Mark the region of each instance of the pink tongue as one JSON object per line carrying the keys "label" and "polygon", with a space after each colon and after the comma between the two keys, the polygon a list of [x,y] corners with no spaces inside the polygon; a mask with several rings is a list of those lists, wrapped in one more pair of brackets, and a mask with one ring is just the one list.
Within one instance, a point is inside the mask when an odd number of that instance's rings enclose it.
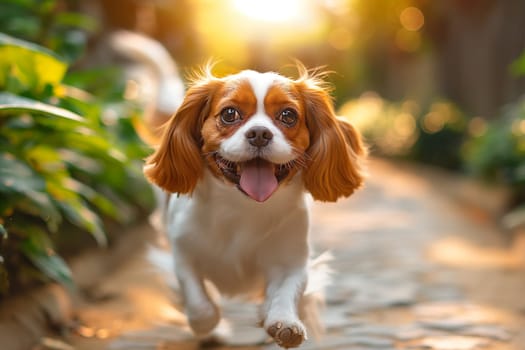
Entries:
{"label": "pink tongue", "polygon": [[241,189],[249,196],[253,199],[259,202],[263,202],[268,199],[277,188],[279,185],[274,173],[274,167],[271,163],[261,159],[255,159],[244,164],[241,170],[240,185]]}

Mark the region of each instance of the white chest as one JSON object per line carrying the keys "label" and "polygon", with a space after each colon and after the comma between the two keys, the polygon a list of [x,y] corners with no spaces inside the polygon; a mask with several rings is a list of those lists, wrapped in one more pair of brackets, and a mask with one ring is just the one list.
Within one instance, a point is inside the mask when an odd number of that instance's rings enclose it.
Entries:
{"label": "white chest", "polygon": [[299,183],[291,183],[280,189],[266,202],[258,203],[248,198],[235,188],[221,183],[207,175],[191,197],[184,196],[172,198],[167,215],[168,229],[174,248],[175,254],[183,254],[185,259],[190,259],[193,265],[203,277],[212,281],[223,293],[234,294],[241,292],[250,292],[261,287],[264,283],[267,273],[278,264],[293,264],[294,255],[282,247],[282,244],[293,244],[292,249],[299,247],[301,253],[296,255],[301,264],[307,249],[308,217],[305,196]]}

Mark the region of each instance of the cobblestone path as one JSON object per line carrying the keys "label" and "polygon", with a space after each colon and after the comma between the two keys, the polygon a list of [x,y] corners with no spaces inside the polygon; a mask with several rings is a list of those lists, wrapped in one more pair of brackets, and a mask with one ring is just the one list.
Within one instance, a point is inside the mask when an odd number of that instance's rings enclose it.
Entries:
{"label": "cobblestone path", "polygon": [[[428,350],[525,350],[525,246],[523,236],[516,234],[512,240],[485,217],[463,205],[454,202],[444,194],[443,184],[417,174],[417,168],[406,169],[386,162],[373,161],[367,187],[350,199],[334,204],[319,203],[314,206],[314,245],[319,252],[330,250],[333,255],[334,280],[327,292],[327,304],[323,314],[326,334],[318,340],[309,339],[300,349],[390,350],[395,349]],[[174,294],[163,285],[156,274],[138,257],[133,257],[115,274],[102,281],[93,291],[92,302],[84,304],[79,314],[81,325],[71,342],[76,349],[164,349],[198,349],[200,345],[188,332],[183,315],[173,305],[181,305]],[[234,335],[221,344],[206,344],[210,349],[278,349],[276,345],[268,343],[264,333],[255,326],[255,306],[230,302],[225,305],[224,313],[232,325]]]}

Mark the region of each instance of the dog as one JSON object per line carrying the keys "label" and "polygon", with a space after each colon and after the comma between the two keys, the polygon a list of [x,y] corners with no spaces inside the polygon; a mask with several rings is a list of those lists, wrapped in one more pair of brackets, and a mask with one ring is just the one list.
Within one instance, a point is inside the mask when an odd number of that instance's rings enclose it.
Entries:
{"label": "dog", "polygon": [[262,298],[261,324],[278,345],[285,348],[298,347],[307,337],[306,328],[301,320],[299,307],[309,278],[308,268],[311,252],[309,244],[309,196],[318,201],[332,202],[351,195],[363,184],[366,149],[358,132],[351,124],[336,117],[331,98],[320,73],[311,73],[300,65],[298,78],[294,79],[272,72],[259,72],[248,70],[224,77],[215,77],[209,68],[203,70],[188,89],[180,106],[164,126],[157,147],[145,161],[144,174],[153,185],[162,190],[163,221],[171,244],[176,277],[179,282],[189,324],[196,335],[207,335],[216,327],[221,317],[219,308],[205,286],[210,281],[222,295]]}

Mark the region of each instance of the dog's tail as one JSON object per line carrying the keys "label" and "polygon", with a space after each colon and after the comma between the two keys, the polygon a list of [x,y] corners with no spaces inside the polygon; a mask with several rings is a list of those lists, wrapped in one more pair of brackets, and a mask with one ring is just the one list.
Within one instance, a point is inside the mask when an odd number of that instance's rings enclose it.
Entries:
{"label": "dog's tail", "polygon": [[147,143],[151,145],[157,144],[160,136],[162,127],[176,111],[182,102],[185,90],[183,82],[179,75],[177,66],[167,50],[162,44],[155,40],[143,35],[128,31],[120,30],[111,34],[109,41],[112,48],[118,53],[147,69],[148,80],[153,81],[151,88],[155,91],[147,93],[154,95],[149,101],[145,101],[145,117],[141,120],[137,121],[134,125],[140,137]]}
{"label": "dog's tail", "polygon": [[324,328],[321,314],[325,305],[325,289],[331,282],[332,271],[328,264],[333,260],[333,258],[330,252],[325,252],[316,258],[310,261],[308,267],[308,281],[304,295],[301,301],[299,309],[301,318],[312,335],[314,339],[319,339],[324,332]]}

